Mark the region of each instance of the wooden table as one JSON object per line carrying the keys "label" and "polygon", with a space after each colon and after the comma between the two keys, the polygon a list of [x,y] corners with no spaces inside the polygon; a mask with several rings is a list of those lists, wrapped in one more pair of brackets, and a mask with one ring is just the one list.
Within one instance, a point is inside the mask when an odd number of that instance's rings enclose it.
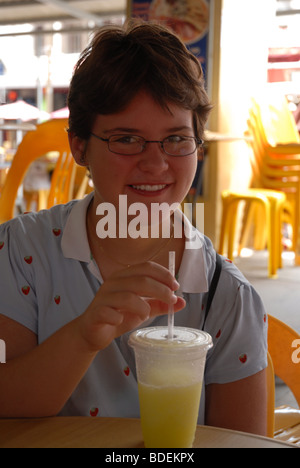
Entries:
{"label": "wooden table", "polygon": [[[0,448],[121,448],[144,448],[139,419],[113,418],[59,417],[52,418],[32,419],[0,419]],[[234,431],[225,430],[211,427],[197,426],[194,448],[297,448],[292,445],[287,444],[270,439]]]}

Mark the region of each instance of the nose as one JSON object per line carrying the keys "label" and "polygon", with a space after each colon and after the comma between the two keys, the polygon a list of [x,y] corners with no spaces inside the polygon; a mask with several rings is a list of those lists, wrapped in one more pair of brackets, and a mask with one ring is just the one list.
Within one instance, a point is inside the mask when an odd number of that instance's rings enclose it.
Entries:
{"label": "nose", "polygon": [[147,142],[144,150],[141,154],[141,157],[139,163],[140,169],[144,171],[144,172],[159,173],[163,172],[168,169],[169,165],[168,160],[168,155],[164,151],[162,147],[160,142],[155,141]]}

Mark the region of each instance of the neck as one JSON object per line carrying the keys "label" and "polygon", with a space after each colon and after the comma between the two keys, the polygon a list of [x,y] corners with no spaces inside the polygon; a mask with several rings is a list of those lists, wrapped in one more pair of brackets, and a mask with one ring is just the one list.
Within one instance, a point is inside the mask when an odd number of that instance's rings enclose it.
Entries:
{"label": "neck", "polygon": [[[170,230],[165,229],[163,233],[162,225],[155,227],[156,237],[151,237],[151,228],[147,225],[142,229],[140,233],[142,237],[133,238],[130,234],[130,221],[126,226],[117,224],[116,222],[114,236],[108,236],[104,238],[99,237],[99,218],[96,213],[94,200],[90,205],[87,215],[87,229],[89,241],[92,253],[99,267],[105,262],[111,266],[111,268],[123,266],[124,268],[132,265],[149,261],[153,261],[168,266],[168,254],[170,250],[175,250],[180,251],[184,242],[180,239],[174,239],[174,228],[172,219],[170,220]],[[106,230],[110,229],[106,220]],[[138,232],[136,228],[135,235]],[[103,221],[102,228],[105,223]]]}

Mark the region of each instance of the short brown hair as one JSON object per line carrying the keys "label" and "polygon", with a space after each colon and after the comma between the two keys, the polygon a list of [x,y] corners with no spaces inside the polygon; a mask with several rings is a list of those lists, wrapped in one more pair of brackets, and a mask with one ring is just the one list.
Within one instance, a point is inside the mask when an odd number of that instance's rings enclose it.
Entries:
{"label": "short brown hair", "polygon": [[206,121],[211,107],[205,89],[202,68],[196,57],[188,51],[184,43],[167,28],[157,24],[133,20],[123,27],[115,26],[107,26],[100,29],[95,35],[89,47],[84,50],[75,68],[69,91],[68,104],[70,110],[69,129],[82,139],[88,139],[97,114],[103,115],[118,112],[126,107],[139,90],[146,89],[160,105],[167,108],[168,101],[193,111],[195,134],[197,138],[202,138]]}

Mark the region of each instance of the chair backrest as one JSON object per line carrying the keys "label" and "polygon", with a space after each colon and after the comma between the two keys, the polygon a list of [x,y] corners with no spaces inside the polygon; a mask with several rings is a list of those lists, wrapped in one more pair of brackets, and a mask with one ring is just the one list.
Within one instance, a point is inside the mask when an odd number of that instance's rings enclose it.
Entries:
{"label": "chair backrest", "polygon": [[[253,173],[253,182],[254,186],[258,186],[268,188],[286,191],[287,192],[294,193],[299,191],[299,172],[293,171],[290,165],[288,171],[283,167],[278,164],[272,164],[272,160],[269,156],[268,151],[271,147],[267,139],[265,131],[259,116],[259,111],[256,112],[255,106],[249,110],[249,118],[247,122],[248,126],[248,133],[252,138],[249,143],[252,149],[253,157],[251,158],[251,162]],[[286,157],[288,158],[288,148]],[[286,156],[282,156],[283,160]]]}
{"label": "chair backrest", "polygon": [[28,132],[24,137],[18,148],[7,176],[0,197],[0,224],[13,218],[15,201],[17,196],[18,189],[21,184],[26,173],[31,163],[38,158],[50,152],[58,152],[60,156],[64,153],[68,154],[70,150],[68,140],[67,134],[65,130],[68,125],[67,119],[59,119],[46,122],[37,126],[36,130]]}
{"label": "chair backrest", "polygon": [[274,437],[275,423],[275,378],[273,362],[269,352],[268,353],[268,357],[267,378],[267,394],[268,392],[267,399],[267,433],[268,437],[272,438]]}
{"label": "chair backrest", "polygon": [[275,375],[279,377],[291,390],[300,408],[300,381],[299,364],[293,358],[293,354],[296,350],[293,346],[298,343],[298,348],[300,344],[300,336],[297,332],[287,325],[273,316],[269,316],[268,321],[269,330],[268,335],[268,340],[269,352],[273,363]]}
{"label": "chair backrest", "polygon": [[75,193],[75,197],[76,199],[80,199],[84,198],[85,195],[89,193],[93,190],[92,186],[89,185],[90,181],[90,178],[87,170],[86,169],[85,173],[82,178],[79,186],[77,191]]}
{"label": "chair backrest", "polygon": [[295,119],[289,108],[287,100],[285,96],[273,96],[272,98],[263,100],[260,102],[252,98],[252,107],[260,119],[266,135],[267,141],[272,145],[288,143],[300,143],[300,138]]}
{"label": "chair backrest", "polygon": [[70,201],[73,197],[74,186],[76,171],[77,166],[71,153],[62,153],[59,158],[56,164],[55,169],[52,176],[51,183],[50,191],[48,196],[47,205],[48,209],[55,205],[60,204],[64,204]]}
{"label": "chair backrest", "polygon": [[256,123],[253,118],[251,114],[247,121],[248,129],[248,134],[252,137],[249,142],[249,146],[251,146],[252,152],[252,156],[250,160],[253,174],[253,179],[255,182],[255,186],[261,187],[262,185],[263,161],[263,150],[261,145],[261,141],[259,133],[256,127]]}

